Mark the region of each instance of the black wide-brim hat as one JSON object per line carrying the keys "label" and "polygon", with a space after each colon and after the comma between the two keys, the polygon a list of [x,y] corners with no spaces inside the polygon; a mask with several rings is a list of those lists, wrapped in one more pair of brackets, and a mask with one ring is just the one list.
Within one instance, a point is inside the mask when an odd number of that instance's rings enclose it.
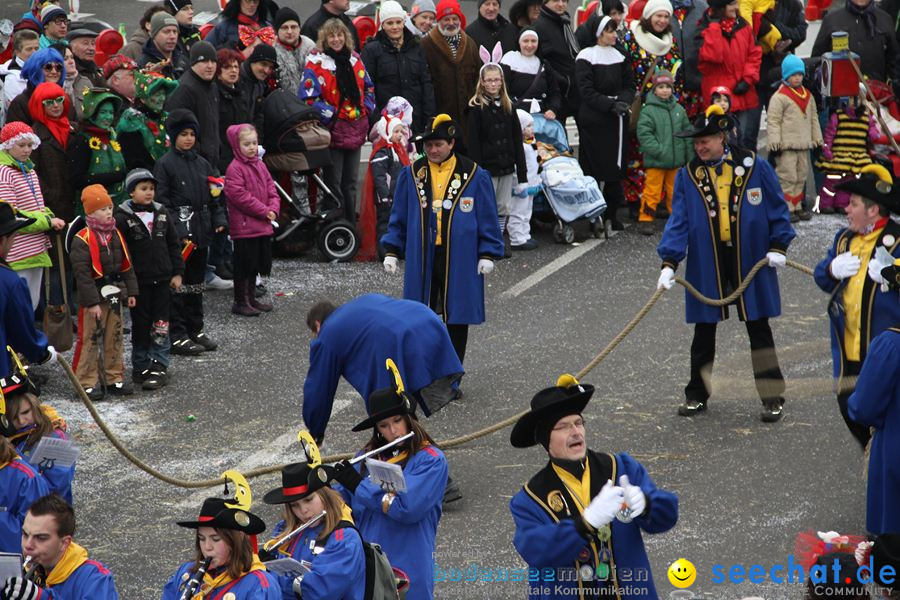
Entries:
{"label": "black wide-brim hat", "polygon": [[538,425],[545,424],[548,419],[553,419],[557,421],[564,416],[572,414],[581,414],[594,393],[594,386],[587,384],[576,384],[568,386],[553,386],[540,391],[531,399],[531,410],[520,418],[513,427],[510,436],[510,441],[513,447],[520,448],[530,447],[538,443],[535,433]]}
{"label": "black wide-brim hat", "polygon": [[856,178],[837,184],[836,189],[857,195],[883,206],[893,214],[900,214],[900,185],[886,181],[875,172],[866,172],[865,167],[863,172]]}
{"label": "black wide-brim hat", "polygon": [[33,218],[28,218],[20,216],[12,205],[5,201],[0,200],[0,236],[5,236],[15,232],[34,223],[37,220]]}
{"label": "black wide-brim hat", "polygon": [[266,493],[263,498],[264,503],[273,505],[290,503],[304,498],[327,485],[329,477],[326,471],[322,469],[311,469],[307,462],[287,464],[281,471],[282,481],[282,486]]}
{"label": "black wide-brim hat", "polygon": [[256,535],[265,531],[266,526],[263,520],[249,512],[239,509],[226,506],[226,498],[205,498],[198,519],[194,521],[178,521],[177,525],[185,528],[196,529],[203,527],[209,527],[217,529],[226,529],[240,531],[248,535]]}
{"label": "black wide-brim hat", "polygon": [[896,291],[900,291],[900,265],[895,264],[883,268],[880,273],[887,283],[890,289]]}
{"label": "black wide-brim hat", "polygon": [[402,415],[415,416],[415,405],[406,394],[398,394],[394,388],[384,388],[374,391],[370,396],[367,405],[369,416],[351,429],[354,433],[375,427],[379,421],[393,416]]}
{"label": "black wide-brim hat", "polygon": [[449,115],[442,113],[435,117],[426,131],[417,137],[416,141],[442,140],[451,141],[456,139],[458,135],[458,126]]}
{"label": "black wide-brim hat", "polygon": [[730,131],[734,126],[733,116],[725,114],[720,107],[714,105],[708,108],[705,114],[701,114],[697,116],[689,129],[675,133],[675,137],[684,138],[694,138],[711,136]]}

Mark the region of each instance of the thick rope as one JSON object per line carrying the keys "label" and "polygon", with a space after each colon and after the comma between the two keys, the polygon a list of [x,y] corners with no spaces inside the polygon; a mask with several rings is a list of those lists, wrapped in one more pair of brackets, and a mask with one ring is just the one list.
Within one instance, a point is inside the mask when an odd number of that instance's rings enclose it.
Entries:
{"label": "thick rope", "polygon": [[[140,469],[159,480],[174,486],[191,489],[209,488],[224,484],[225,480],[221,478],[198,480],[188,480],[172,477],[157,470],[136,456],[123,444],[100,416],[95,406],[78,381],[68,361],[59,354],[57,357],[74,389],[101,430],[113,446],[127,459]],[[605,359],[636,327],[649,312],[666,290],[662,288],[656,290],[645,304],[616,337],[612,340],[582,369],[576,375],[576,379],[582,379]],[[768,264],[768,258],[763,258],[751,269],[738,287],[727,297],[720,299],[709,298],[700,293],[697,289],[681,277],[676,277],[675,281],[682,286],[699,301],[708,305],[721,307],[734,302],[748,287],[757,273]],[[488,435],[512,425],[528,411],[523,411],[494,424],[465,435],[438,442],[438,446],[444,449],[452,448]],[[272,465],[250,470],[242,474],[248,479],[278,472],[286,465]],[[352,458],[352,453],[322,456],[322,462],[329,463]],[[787,265],[808,275],[813,275],[813,269],[789,259]]]}

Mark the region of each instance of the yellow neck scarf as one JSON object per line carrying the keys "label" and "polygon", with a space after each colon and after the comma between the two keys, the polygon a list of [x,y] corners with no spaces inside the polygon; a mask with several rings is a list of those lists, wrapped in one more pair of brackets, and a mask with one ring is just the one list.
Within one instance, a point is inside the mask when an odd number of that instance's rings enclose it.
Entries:
{"label": "yellow neck scarf", "polygon": [[583,513],[584,510],[590,502],[591,498],[590,491],[590,472],[589,461],[585,457],[585,465],[584,472],[580,481],[573,475],[563,468],[551,463],[555,472],[578,504],[579,513]]}
{"label": "yellow neck scarf", "polygon": [[47,576],[46,584],[49,588],[64,582],[83,564],[88,560],[88,554],[85,548],[72,541],[59,561]]}
{"label": "yellow neck scarf", "polygon": [[[204,574],[203,582],[199,589],[197,594],[194,595],[192,600],[203,600],[209,592],[224,586],[236,580],[229,576],[227,569],[214,578],[208,573]],[[253,571],[260,570],[267,570],[256,554],[254,552],[252,563],[249,570],[238,578],[239,579]]]}

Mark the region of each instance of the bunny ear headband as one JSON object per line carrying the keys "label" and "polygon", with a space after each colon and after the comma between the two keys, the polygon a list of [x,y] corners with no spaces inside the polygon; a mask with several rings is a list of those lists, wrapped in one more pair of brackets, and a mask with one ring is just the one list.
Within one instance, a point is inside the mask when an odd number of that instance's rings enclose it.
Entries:
{"label": "bunny ear headband", "polygon": [[500,61],[503,55],[501,44],[498,40],[490,54],[484,46],[479,46],[479,56],[484,64],[482,66],[479,72],[479,79],[485,67],[491,65],[499,67]]}

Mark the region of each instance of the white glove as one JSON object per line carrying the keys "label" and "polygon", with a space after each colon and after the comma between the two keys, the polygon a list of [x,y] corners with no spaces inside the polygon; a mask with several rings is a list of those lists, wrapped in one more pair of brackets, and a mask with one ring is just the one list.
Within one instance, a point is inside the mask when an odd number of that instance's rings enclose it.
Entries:
{"label": "white glove", "polygon": [[493,271],[494,267],[493,261],[486,259],[479,259],[477,266],[477,273],[480,275],[484,275],[489,274]]}
{"label": "white glove", "polygon": [[293,580],[292,585],[292,590],[296,595],[297,598],[301,598],[302,592],[301,583],[302,585],[303,575],[299,575]]}
{"label": "white glove", "polygon": [[383,261],[383,265],[386,272],[390,274],[393,274],[397,273],[399,266],[399,261],[397,257],[391,256],[386,256]]}
{"label": "white glove", "polygon": [[52,345],[47,345],[47,354],[42,363],[39,364],[46,364],[56,362],[58,353]]}
{"label": "white glove", "polygon": [[10,577],[6,582],[0,595],[5,600],[37,600],[41,595],[41,588],[29,580],[19,577]]}
{"label": "white glove", "polygon": [[646,499],[645,495],[640,487],[631,484],[627,475],[622,475],[619,479],[619,485],[624,491],[624,499],[629,508],[634,516],[640,516],[646,508]]}
{"label": "white glove", "polygon": [[588,506],[583,513],[584,520],[594,528],[599,528],[611,522],[615,517],[617,511],[620,510],[624,501],[624,490],[618,486],[614,486],[611,480],[608,480],[599,493],[593,498]]}
{"label": "white glove", "polygon": [[666,288],[664,289],[668,290],[672,288],[675,282],[675,273],[672,268],[667,266],[662,269],[658,280],[657,289]]}
{"label": "white glove", "polygon": [[877,284],[886,285],[886,280],[882,277],[881,272],[884,267],[878,260],[872,259],[868,261],[867,273],[870,279]]}
{"label": "white glove", "polygon": [[830,264],[829,269],[832,275],[835,279],[842,280],[854,276],[859,270],[861,263],[860,259],[847,251],[835,257]]}
{"label": "white glove", "polygon": [[776,252],[767,252],[766,257],[768,260],[768,266],[775,268],[783,268],[786,264],[786,255]]}

